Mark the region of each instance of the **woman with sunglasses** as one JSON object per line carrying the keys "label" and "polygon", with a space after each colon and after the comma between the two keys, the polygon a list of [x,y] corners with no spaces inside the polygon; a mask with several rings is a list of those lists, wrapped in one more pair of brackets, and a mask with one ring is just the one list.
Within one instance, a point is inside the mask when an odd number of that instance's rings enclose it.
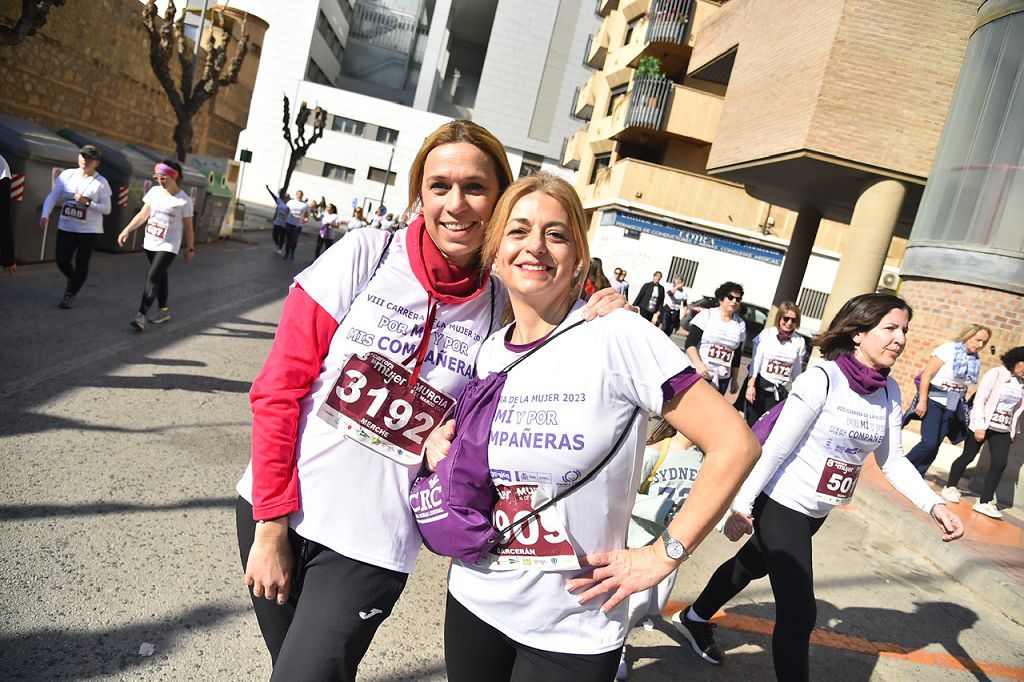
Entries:
{"label": "woman with sunglasses", "polygon": [[741,357],[740,350],[746,338],[746,324],[738,314],[742,301],[744,290],[740,284],[728,281],[716,288],[715,297],[719,303],[718,307],[706,308],[693,317],[685,344],[686,353],[700,374],[709,381],[724,395],[730,390],[734,394],[738,392],[738,375]]}
{"label": "woman with sunglasses", "polygon": [[764,328],[754,342],[754,352],[748,371],[749,376],[745,393],[744,413],[748,424],[752,426],[758,418],[786,397],[793,380],[801,373],[806,346],[804,337],[795,332],[800,323],[801,314],[798,305],[790,300],[779,304],[774,326]]}
{"label": "woman with sunglasses", "polygon": [[168,309],[168,270],[180,250],[183,236],[186,248],[185,261],[191,261],[194,256],[193,204],[189,195],[179,186],[182,170],[177,161],[163,160],[155,165],[153,179],[156,183],[143,198],[144,206],[119,235],[117,241],[120,246],[124,245],[133,230],[145,223],[144,250],[149,263],[144,290],[138,311],[128,324],[140,332],[146,328],[147,316],[154,301],[158,302],[159,310],[157,314],[148,318],[150,323],[161,324],[170,320]]}

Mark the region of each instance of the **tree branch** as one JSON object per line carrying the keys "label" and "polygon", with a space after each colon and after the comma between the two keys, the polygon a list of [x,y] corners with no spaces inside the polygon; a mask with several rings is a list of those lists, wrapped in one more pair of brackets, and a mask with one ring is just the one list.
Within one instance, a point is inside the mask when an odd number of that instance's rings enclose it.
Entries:
{"label": "tree branch", "polygon": [[53,7],[64,6],[65,0],[21,0],[22,10],[21,15],[13,27],[0,26],[0,45],[14,46],[20,43],[27,37],[34,36],[38,30],[44,26],[47,20],[49,11]]}

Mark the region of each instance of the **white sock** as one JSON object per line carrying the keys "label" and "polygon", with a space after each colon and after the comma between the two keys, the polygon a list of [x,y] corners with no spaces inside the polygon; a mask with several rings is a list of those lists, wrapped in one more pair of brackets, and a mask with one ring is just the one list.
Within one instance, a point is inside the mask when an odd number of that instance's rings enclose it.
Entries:
{"label": "white sock", "polygon": [[708,622],[707,619],[702,618],[696,614],[691,606],[686,612],[686,618],[691,621],[704,623]]}

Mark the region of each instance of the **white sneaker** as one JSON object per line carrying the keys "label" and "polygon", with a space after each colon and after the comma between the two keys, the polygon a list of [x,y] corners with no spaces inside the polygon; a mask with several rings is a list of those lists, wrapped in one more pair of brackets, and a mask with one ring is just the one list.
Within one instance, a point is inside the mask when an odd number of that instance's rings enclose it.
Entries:
{"label": "white sneaker", "polygon": [[1003,515],[997,508],[994,502],[990,501],[985,503],[978,501],[972,506],[973,510],[977,512],[992,518],[998,519],[1003,517]]}
{"label": "white sneaker", "polygon": [[940,494],[945,500],[955,503],[959,503],[961,500],[961,494],[958,488],[954,486],[948,486],[943,488]]}
{"label": "white sneaker", "polygon": [[138,331],[144,331],[145,327],[146,320],[144,315],[140,311],[134,315],[134,317],[130,320],[129,324]]}
{"label": "white sneaker", "polygon": [[628,666],[626,660],[624,650],[621,655],[615,678],[616,681],[622,681],[627,680],[628,676]]}
{"label": "white sneaker", "polygon": [[168,322],[171,318],[168,311],[164,310],[159,310],[156,314],[148,318],[148,322],[155,324],[162,324]]}

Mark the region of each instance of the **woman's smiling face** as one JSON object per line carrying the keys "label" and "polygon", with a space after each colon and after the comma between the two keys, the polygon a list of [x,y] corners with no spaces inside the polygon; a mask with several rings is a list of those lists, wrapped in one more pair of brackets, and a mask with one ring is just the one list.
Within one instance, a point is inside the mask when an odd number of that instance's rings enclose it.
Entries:
{"label": "woman's smiling face", "polygon": [[420,196],[422,203],[426,230],[436,245],[452,263],[460,267],[471,266],[478,257],[486,222],[490,219],[499,195],[499,182],[494,161],[481,149],[470,143],[459,142],[437,146],[426,156]]}
{"label": "woman's smiling face", "polygon": [[523,197],[513,206],[495,257],[496,271],[512,297],[525,301],[534,309],[544,309],[567,300],[570,295],[575,274],[580,264],[577,249],[573,241],[569,215],[556,198],[543,192],[535,191]]}

